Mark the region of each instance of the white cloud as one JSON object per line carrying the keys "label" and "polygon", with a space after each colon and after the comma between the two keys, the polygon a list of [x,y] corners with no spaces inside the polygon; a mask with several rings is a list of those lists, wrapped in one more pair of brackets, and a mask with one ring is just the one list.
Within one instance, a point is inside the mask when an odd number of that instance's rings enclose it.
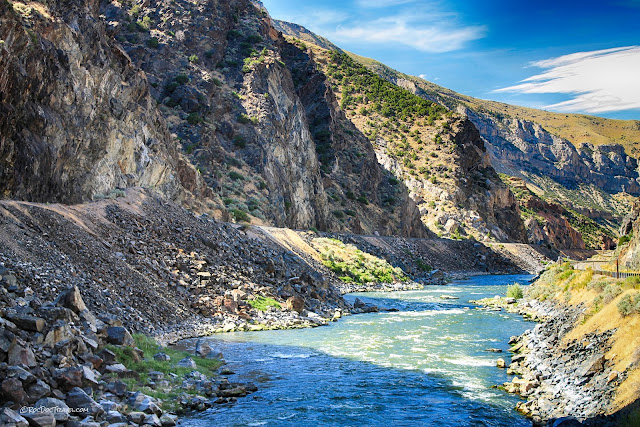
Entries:
{"label": "white cloud", "polygon": [[519,84],[496,90],[496,92],[543,93],[568,94],[573,98],[566,101],[547,106],[548,109],[566,112],[600,113],[633,109],[640,109],[640,82],[638,78],[640,67],[640,46],[630,46],[604,50],[575,53],[532,63],[530,65],[547,70],[523,80]]}
{"label": "white cloud", "polygon": [[425,74],[420,74],[418,77],[428,82],[434,82],[439,80],[441,78],[437,77],[432,77],[432,78]]}
{"label": "white cloud", "polygon": [[339,26],[332,32],[328,34],[328,38],[344,42],[360,42],[407,46],[423,52],[438,53],[453,51],[463,48],[467,42],[483,37],[487,29],[483,26],[474,26],[458,27],[450,23],[455,19],[443,19],[452,15],[438,12],[426,14],[402,14],[373,20],[365,22],[355,22],[347,26]]}

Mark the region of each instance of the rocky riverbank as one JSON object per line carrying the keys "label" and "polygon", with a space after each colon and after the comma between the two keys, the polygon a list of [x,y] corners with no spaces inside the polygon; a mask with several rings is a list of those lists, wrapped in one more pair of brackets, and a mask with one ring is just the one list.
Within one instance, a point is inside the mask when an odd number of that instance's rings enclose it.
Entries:
{"label": "rocky riverbank", "polygon": [[88,309],[77,287],[66,289],[54,301],[44,302],[28,287],[24,287],[10,271],[2,268],[0,272],[0,397],[0,425],[25,427],[29,425],[43,427],[61,426],[88,427],[107,425],[139,425],[163,427],[176,425],[179,411],[203,410],[217,404],[229,404],[257,389],[255,385],[229,382],[227,376],[233,373],[225,369],[219,355],[208,354],[210,350],[199,348],[196,356],[159,347],[152,339],[130,333],[115,316],[96,315]]}
{"label": "rocky riverbank", "polygon": [[624,379],[626,373],[616,371],[613,367],[614,363],[606,356],[612,345],[611,339],[616,330],[588,334],[578,339],[566,339],[567,335],[584,315],[585,307],[559,304],[556,300],[541,302],[532,298],[516,302],[508,298],[496,297],[474,302],[492,310],[504,310],[522,315],[526,318],[540,323],[520,336],[512,337],[510,341],[511,363],[507,364],[503,357],[497,360],[497,367],[507,369],[507,373],[514,376],[512,380],[500,386],[507,392],[517,394],[527,400],[518,404],[516,409],[533,420],[534,426],[551,425],[558,420],[572,420],[590,425],[598,425],[603,422],[601,417],[610,410],[616,388]]}

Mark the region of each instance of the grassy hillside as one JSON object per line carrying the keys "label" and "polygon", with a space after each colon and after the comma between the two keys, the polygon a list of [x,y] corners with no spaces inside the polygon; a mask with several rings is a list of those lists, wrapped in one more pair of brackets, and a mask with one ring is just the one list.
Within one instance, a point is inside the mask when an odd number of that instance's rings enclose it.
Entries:
{"label": "grassy hillside", "polygon": [[586,309],[583,317],[565,337],[564,342],[584,337],[591,333],[616,329],[612,339],[612,346],[606,357],[613,365],[615,371],[626,374],[616,394],[613,410],[620,409],[640,398],[640,371],[638,367],[640,360],[638,327],[640,327],[640,279],[634,278],[619,280],[595,274],[590,270],[577,272],[567,263],[555,266],[543,274],[536,284],[529,289],[528,295],[539,300],[553,299],[572,305],[584,305]]}
{"label": "grassy hillside", "polygon": [[[340,107],[348,119],[371,141],[380,162],[395,175],[388,180],[393,186],[403,182],[416,194],[423,221],[434,233],[460,239],[466,233],[483,239],[488,232],[484,230],[481,234],[461,222],[445,227],[448,218],[465,209],[463,202],[452,196],[458,192],[464,182],[471,186],[478,181],[485,191],[488,177],[469,175],[463,168],[462,154],[454,141],[464,125],[460,115],[448,110],[442,105],[424,98],[381,77],[347,55],[338,51],[329,51],[312,44],[305,44],[304,48],[311,50],[321,71],[326,77]],[[315,137],[319,158],[323,165],[330,165],[331,151],[331,139]],[[366,196],[359,194],[347,194],[348,198],[367,204]],[[383,202],[392,206],[397,202],[389,198]],[[289,37],[290,41],[301,46],[299,39]]]}
{"label": "grassy hillside", "polygon": [[377,61],[348,52],[351,57],[373,71],[386,77],[406,79],[412,82],[429,96],[439,99],[451,108],[457,105],[464,105],[479,112],[484,112],[499,118],[512,117],[537,122],[551,133],[568,140],[577,146],[587,142],[596,145],[619,144],[625,147],[626,152],[634,157],[640,156],[640,120],[615,120],[581,114],[574,114],[556,113],[530,108],[511,105],[493,101],[479,99],[464,95],[414,76],[410,76],[396,71]]}

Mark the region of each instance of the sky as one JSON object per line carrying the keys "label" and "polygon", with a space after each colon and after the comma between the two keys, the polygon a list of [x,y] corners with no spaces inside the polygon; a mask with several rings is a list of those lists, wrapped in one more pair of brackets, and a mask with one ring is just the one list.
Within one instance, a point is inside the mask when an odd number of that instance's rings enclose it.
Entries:
{"label": "sky", "polygon": [[539,0],[316,0],[305,2],[297,0],[262,0],[272,17],[302,25],[314,32],[327,38],[343,49],[375,59],[404,73],[417,76],[458,92],[475,97],[560,112],[584,113],[610,118],[640,120],[640,0]]}

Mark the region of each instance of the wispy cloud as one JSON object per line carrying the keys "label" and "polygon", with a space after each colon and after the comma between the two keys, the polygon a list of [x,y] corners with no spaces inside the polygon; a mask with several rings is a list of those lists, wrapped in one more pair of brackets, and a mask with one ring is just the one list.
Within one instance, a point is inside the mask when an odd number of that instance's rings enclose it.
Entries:
{"label": "wispy cloud", "polygon": [[334,31],[329,33],[329,37],[339,42],[359,42],[406,46],[423,52],[438,53],[453,51],[463,48],[469,42],[483,37],[487,29],[483,26],[456,26],[450,14],[434,12],[421,14],[400,14],[363,22],[354,22],[347,26],[338,26]]}
{"label": "wispy cloud", "polygon": [[567,94],[572,96],[570,100],[546,106],[548,109],[566,112],[576,112],[599,113],[636,109],[640,109],[640,84],[638,78],[638,70],[640,70],[640,46],[630,46],[604,50],[575,53],[532,63],[532,66],[547,70],[523,80],[519,84],[496,90],[496,92],[515,92],[529,94]]}
{"label": "wispy cloud", "polygon": [[348,13],[336,10],[324,9],[304,9],[298,13],[291,15],[286,15],[278,18],[286,21],[302,25],[308,28],[322,28],[325,26],[329,26],[339,24],[349,19],[351,17]]}

